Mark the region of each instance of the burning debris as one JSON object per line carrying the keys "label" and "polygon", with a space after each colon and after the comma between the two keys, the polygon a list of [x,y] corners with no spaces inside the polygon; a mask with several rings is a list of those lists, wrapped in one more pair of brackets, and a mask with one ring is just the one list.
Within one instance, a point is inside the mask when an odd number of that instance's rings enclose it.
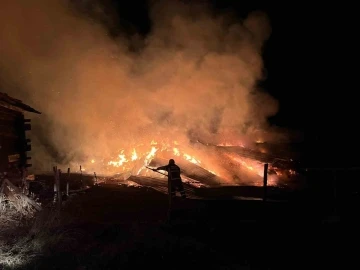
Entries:
{"label": "burning debris", "polygon": [[133,181],[127,180],[121,183],[118,184],[120,185],[124,185],[128,187],[142,187],[142,186],[135,182]]}
{"label": "burning debris", "polygon": [[[268,184],[271,186],[279,186],[287,184],[287,179],[297,175],[296,171],[291,167],[290,160],[280,158],[248,148],[243,145],[239,146],[235,146],[228,144],[213,145],[201,143],[193,143],[191,147],[183,148],[177,141],[169,142],[159,142],[152,140],[147,145],[143,144],[136,147],[135,146],[119,150],[120,154],[112,160],[102,162],[101,166],[111,173],[116,174],[119,179],[126,180],[133,176],[142,176],[156,178],[163,178],[165,181],[165,176],[160,175],[147,168],[147,166],[154,167],[167,163],[168,159],[174,158],[181,168],[183,177],[188,182],[200,187],[226,185],[253,185],[257,186],[262,185],[264,173],[264,164],[269,163],[268,178]],[[88,166],[94,166],[96,163],[95,159],[90,159]]]}
{"label": "burning debris", "polygon": [[209,186],[198,181],[192,179],[185,176],[182,176],[182,180],[184,184],[185,183],[196,188],[204,188],[209,187]]}

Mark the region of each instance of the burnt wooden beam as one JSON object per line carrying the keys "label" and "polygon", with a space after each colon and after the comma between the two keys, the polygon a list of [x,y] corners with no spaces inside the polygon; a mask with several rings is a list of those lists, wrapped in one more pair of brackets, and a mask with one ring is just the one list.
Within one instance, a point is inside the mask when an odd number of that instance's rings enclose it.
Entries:
{"label": "burnt wooden beam", "polygon": [[14,111],[22,112],[30,112],[38,114],[40,114],[42,113],[29,106],[19,101],[17,99],[15,103],[14,100],[1,100],[0,98],[0,106],[7,108]]}

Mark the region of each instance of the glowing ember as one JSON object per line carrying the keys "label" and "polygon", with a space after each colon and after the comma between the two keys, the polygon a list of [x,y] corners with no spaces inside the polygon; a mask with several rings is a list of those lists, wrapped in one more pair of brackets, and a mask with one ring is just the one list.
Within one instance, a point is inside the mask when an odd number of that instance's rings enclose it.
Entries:
{"label": "glowing ember", "polygon": [[118,157],[119,157],[119,160],[117,161],[111,161],[107,164],[112,165],[116,167],[119,167],[123,165],[124,163],[128,162],[128,161],[123,153],[125,151],[123,150],[122,150]]}
{"label": "glowing ember", "polygon": [[210,170],[207,170],[214,175],[216,175],[218,174]]}
{"label": "glowing ember", "polygon": [[138,157],[135,149],[133,149],[132,155],[131,158],[132,162],[133,161],[137,160]]}
{"label": "glowing ember", "polygon": [[198,160],[197,160],[193,157],[187,154],[183,154],[183,156],[184,158],[192,163],[197,164],[199,164],[202,163]]}
{"label": "glowing ember", "polygon": [[180,156],[180,150],[179,152],[178,148],[173,148],[173,152],[175,156]]}
{"label": "glowing ember", "polygon": [[158,149],[154,147],[152,147],[150,152],[147,155],[145,159],[145,166],[149,165],[152,159],[154,158],[156,153]]}

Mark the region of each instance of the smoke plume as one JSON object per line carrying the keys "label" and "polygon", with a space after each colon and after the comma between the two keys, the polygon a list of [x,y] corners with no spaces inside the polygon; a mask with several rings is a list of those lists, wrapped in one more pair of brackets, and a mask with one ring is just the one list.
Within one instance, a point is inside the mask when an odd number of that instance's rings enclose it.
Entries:
{"label": "smoke plume", "polygon": [[33,165],[39,169],[50,169],[53,164],[81,164],[92,159],[105,161],[114,157],[123,149],[127,150],[142,144],[162,140],[176,141],[187,148],[195,140],[217,143],[234,140],[255,141],[261,130],[267,130],[267,118],[277,112],[277,101],[257,87],[263,75],[262,49],[271,31],[267,16],[261,12],[250,13],[241,23],[227,14],[216,15],[205,5],[186,4],[180,1],[157,1],[152,3],[150,13],[152,24],[150,33],[145,36],[110,35],[105,15],[96,5],[83,6],[87,1],[79,1],[76,7],[72,1],[58,0],[2,0],[0,10],[0,90],[22,100],[43,113],[32,117]]}

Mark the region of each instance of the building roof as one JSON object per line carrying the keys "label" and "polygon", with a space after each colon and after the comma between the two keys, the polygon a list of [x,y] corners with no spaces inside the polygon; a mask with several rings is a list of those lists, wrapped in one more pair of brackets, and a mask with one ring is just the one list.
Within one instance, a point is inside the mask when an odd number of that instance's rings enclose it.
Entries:
{"label": "building roof", "polygon": [[42,113],[38,111],[28,105],[24,104],[22,101],[11,97],[5,93],[1,93],[0,91],[0,106],[8,108],[14,110],[16,110],[24,112],[30,112],[38,114],[40,114]]}

